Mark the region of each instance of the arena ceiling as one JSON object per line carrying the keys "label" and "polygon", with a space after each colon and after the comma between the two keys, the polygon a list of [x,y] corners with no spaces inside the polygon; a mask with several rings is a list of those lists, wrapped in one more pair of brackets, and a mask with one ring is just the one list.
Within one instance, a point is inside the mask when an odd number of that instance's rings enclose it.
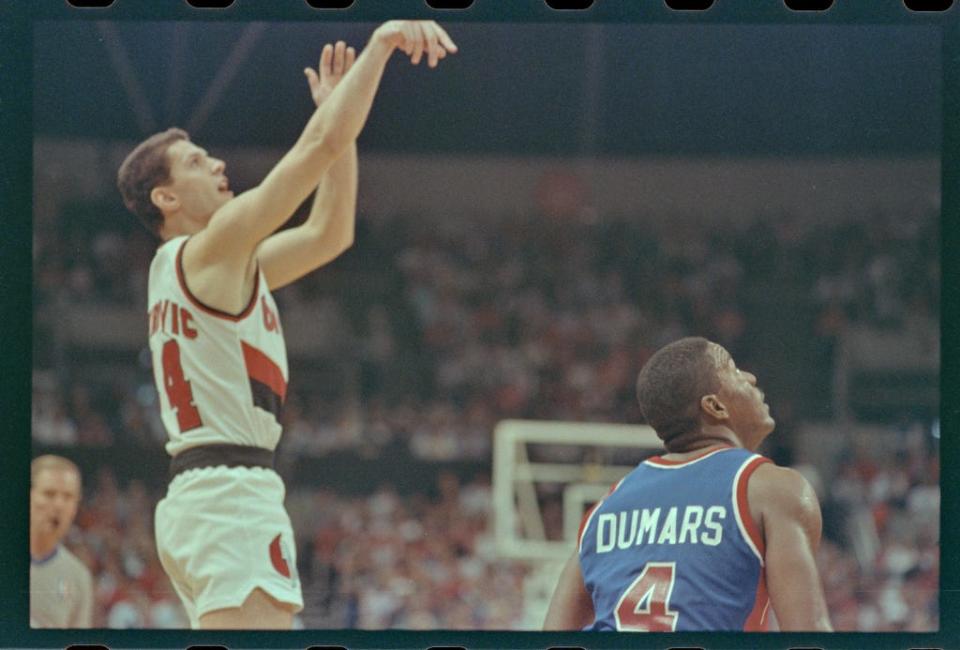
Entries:
{"label": "arena ceiling", "polygon": [[[398,54],[388,69],[361,144],[367,150],[560,155],[726,155],[932,154],[939,151],[941,136],[940,41],[931,27],[843,26],[510,25],[502,24],[448,24],[462,51],[435,70],[407,65]],[[133,140],[172,124],[189,129],[196,139],[215,145],[245,144],[284,147],[294,142],[312,107],[302,69],[315,63],[322,44],[337,37],[361,47],[374,25],[337,23],[111,22],[38,22],[34,35],[34,132],[36,136]]]}

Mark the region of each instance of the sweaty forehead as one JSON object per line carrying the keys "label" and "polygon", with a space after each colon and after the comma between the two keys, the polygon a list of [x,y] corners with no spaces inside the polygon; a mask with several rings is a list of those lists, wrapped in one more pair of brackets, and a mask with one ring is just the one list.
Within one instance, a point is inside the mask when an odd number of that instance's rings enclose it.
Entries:
{"label": "sweaty forehead", "polygon": [[174,142],[168,147],[167,152],[168,157],[172,163],[181,162],[185,162],[189,157],[195,153],[202,153],[205,151],[194,143],[188,140],[181,139]]}
{"label": "sweaty forehead", "polygon": [[720,368],[735,367],[735,363],[730,354],[723,346],[711,342],[710,346],[713,359],[719,369]]}

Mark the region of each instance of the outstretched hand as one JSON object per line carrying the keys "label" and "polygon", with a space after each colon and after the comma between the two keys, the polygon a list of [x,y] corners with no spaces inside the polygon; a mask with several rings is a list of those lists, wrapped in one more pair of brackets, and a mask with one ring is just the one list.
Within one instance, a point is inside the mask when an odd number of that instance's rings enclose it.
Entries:
{"label": "outstretched hand", "polygon": [[382,40],[388,44],[405,52],[410,58],[411,64],[418,65],[426,51],[429,68],[436,67],[438,61],[446,57],[448,53],[452,54],[457,52],[458,48],[443,28],[433,21],[392,20],[383,24],[376,30],[374,37]]}
{"label": "outstretched hand", "polygon": [[344,41],[337,41],[335,45],[327,44],[323,47],[317,71],[307,67],[304,71],[310,87],[311,94],[315,103],[318,107],[330,94],[342,78],[350,69],[356,58],[356,50],[352,47],[347,47]]}

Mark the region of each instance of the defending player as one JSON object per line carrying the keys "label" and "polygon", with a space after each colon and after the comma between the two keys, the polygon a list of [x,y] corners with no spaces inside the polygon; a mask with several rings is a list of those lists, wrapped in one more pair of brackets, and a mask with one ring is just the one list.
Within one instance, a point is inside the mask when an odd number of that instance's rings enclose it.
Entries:
{"label": "defending player", "polygon": [[32,460],[31,468],[30,513],[30,625],[36,628],[88,628],[92,626],[93,599],[93,581],[90,570],[61,543],[70,529],[78,509],[81,491],[81,478],[79,470],[73,462],[59,456],[45,455]]}
{"label": "defending player", "polygon": [[[430,67],[457,49],[445,31],[431,21],[389,21],[377,29],[359,58],[341,43],[323,48],[319,71],[305,70],[317,108],[294,146],[256,188],[235,197],[228,184],[224,162],[213,157],[176,128],[154,135],[136,148],[119,168],[118,183],[126,204],[164,241],[151,264],[149,282],[149,331],[154,370],[171,456],[171,481],[165,498],[158,504],[155,523],[158,554],[189,615],[193,628],[289,628],[302,603],[291,524],[283,505],[285,488],[273,467],[273,453],[280,435],[279,412],[287,387],[287,359],[279,316],[270,291],[292,282],[337,257],[353,243],[357,179],[355,141],[366,120],[385,65],[395,49],[403,49],[417,65],[426,53]],[[305,224],[274,234],[315,188],[316,198]]]}
{"label": "defending player", "polygon": [[754,452],[775,425],[753,374],[739,370],[725,348],[701,338],[682,338],[653,354],[638,376],[637,395],[643,414],[662,440],[667,453],[646,460],[614,486],[609,494],[586,515],[580,531],[577,550],[564,567],[543,628],[636,631],[766,631],[771,604],[781,630],[832,630],[814,557],[821,537],[821,516],[816,496],[806,480],[793,469],[779,467]]}

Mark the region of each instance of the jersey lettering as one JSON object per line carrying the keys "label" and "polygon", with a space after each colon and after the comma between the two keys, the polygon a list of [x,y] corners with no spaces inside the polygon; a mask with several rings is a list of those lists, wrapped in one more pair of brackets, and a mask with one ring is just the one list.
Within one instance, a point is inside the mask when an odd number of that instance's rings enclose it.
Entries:
{"label": "jersey lettering", "polygon": [[605,553],[611,551],[614,547],[615,543],[616,525],[616,515],[611,513],[604,513],[599,516],[597,530],[597,553]]}
{"label": "jersey lettering", "polygon": [[691,506],[686,508],[684,515],[679,538],[679,543],[684,543],[689,532],[690,543],[697,544],[696,531],[701,524],[704,514],[703,508],[699,506]]}
{"label": "jersey lettering", "polygon": [[671,507],[665,519],[664,524],[657,542],[659,544],[667,543],[672,544],[676,544],[676,531],[677,509],[676,507]]}
{"label": "jersey lettering", "polygon": [[261,296],[261,304],[263,316],[264,327],[269,332],[273,332],[278,330],[278,319],[275,313],[270,309],[265,296]]}
{"label": "jersey lettering", "polygon": [[628,528],[626,524],[628,513],[624,512],[619,513],[619,523],[618,548],[622,549],[626,549],[632,546],[632,542],[636,533],[639,512],[636,510],[632,510],[632,528]]}
{"label": "jersey lettering", "polygon": [[726,518],[726,508],[722,506],[712,506],[708,508],[698,505],[688,505],[681,510],[676,507],[670,507],[661,519],[661,508],[639,509],[609,513],[600,513],[597,518],[596,537],[596,553],[601,554],[617,550],[626,550],[634,546],[658,544],[656,545],[701,544],[716,546],[721,543],[723,535],[722,520]]}
{"label": "jersey lettering", "polygon": [[638,545],[642,543],[644,533],[648,534],[646,544],[652,544],[654,540],[657,528],[657,524],[660,516],[660,508],[658,507],[651,511],[647,509],[643,509],[642,513],[640,533],[637,540]]}
{"label": "jersey lettering", "polygon": [[168,333],[178,336],[183,336],[189,339],[196,339],[199,333],[194,326],[194,316],[188,309],[169,300],[162,300],[154,304],[149,311],[149,332],[151,336],[159,332]]}
{"label": "jersey lettering", "polygon": [[713,532],[712,536],[705,532],[701,537],[701,542],[707,545],[714,546],[718,546],[722,540],[723,526],[715,519],[724,519],[726,516],[726,509],[722,506],[711,506],[707,511],[706,515],[705,526]]}

